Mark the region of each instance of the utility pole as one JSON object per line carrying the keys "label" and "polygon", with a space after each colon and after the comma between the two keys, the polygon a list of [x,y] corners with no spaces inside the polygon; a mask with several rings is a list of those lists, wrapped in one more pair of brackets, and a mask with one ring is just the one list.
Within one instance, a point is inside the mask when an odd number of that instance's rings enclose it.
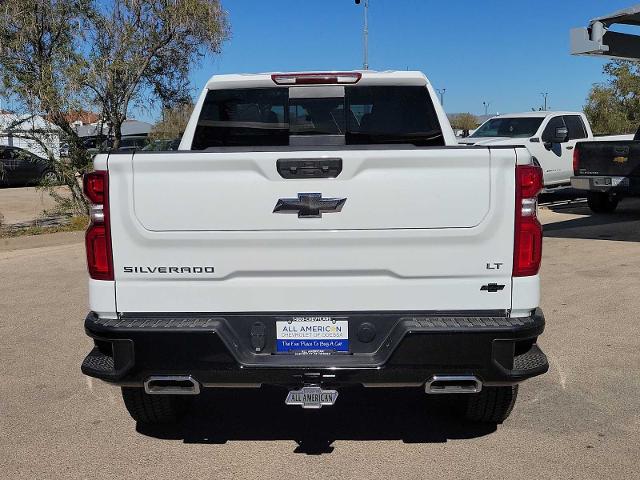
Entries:
{"label": "utility pole", "polygon": [[541,92],[540,94],[543,96],[544,100],[544,105],[543,110],[546,111],[547,111],[547,98],[549,94],[549,92]]}
{"label": "utility pole", "polygon": [[[363,40],[363,70],[369,70],[368,55],[368,18],[369,0],[364,0],[364,17]],[[356,5],[359,5],[361,2],[361,0],[355,0]]]}
{"label": "utility pole", "polygon": [[444,95],[446,91],[446,88],[441,88],[443,89],[436,89],[436,90],[440,97],[440,100],[441,106],[445,107],[444,106]]}
{"label": "utility pole", "polygon": [[491,103],[492,102],[489,102],[483,101],[484,111],[485,116],[489,115],[488,114],[488,109]]}

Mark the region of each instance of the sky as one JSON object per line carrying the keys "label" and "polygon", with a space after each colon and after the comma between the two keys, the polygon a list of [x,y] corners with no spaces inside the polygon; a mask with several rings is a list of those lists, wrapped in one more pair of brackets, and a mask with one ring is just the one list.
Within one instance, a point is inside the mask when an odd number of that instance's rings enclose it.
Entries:
{"label": "sky", "polygon": [[[587,25],[588,20],[632,5],[634,0],[468,0],[450,1],[428,0],[370,0],[369,19],[369,63],[372,70],[422,70],[436,88],[445,88],[444,101],[446,112],[484,113],[483,101],[490,102],[489,113],[505,113],[530,110],[542,105],[541,92],[548,92],[548,105],[554,110],[581,110],[591,85],[603,81],[602,68],[606,60],[592,57],[574,57],[569,54],[569,29]],[[361,69],[363,60],[362,45],[363,4],[356,6],[354,0],[221,0],[229,14],[233,38],[224,44],[221,55],[206,57],[191,75],[195,95],[213,74],[282,71]]]}

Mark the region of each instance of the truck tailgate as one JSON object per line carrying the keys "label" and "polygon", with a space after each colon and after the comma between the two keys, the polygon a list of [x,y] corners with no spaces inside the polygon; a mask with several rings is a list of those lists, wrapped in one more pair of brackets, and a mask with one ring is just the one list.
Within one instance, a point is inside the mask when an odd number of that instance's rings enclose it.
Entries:
{"label": "truck tailgate", "polygon": [[[343,162],[342,172],[336,178],[283,179],[276,170],[276,162],[281,159],[327,157],[321,153],[280,152],[244,153],[207,153],[149,154],[135,155],[133,161],[133,199],[136,219],[146,230],[159,232],[171,231],[342,230],[465,228],[477,226],[488,213],[490,205],[490,154],[488,150],[440,150],[434,155],[427,151],[341,151],[331,155]],[[318,218],[299,218],[295,215],[272,214],[278,199],[294,199],[302,192],[321,193],[323,198],[345,199],[340,213],[327,213]]]}
{"label": "truck tailgate", "polygon": [[594,142],[579,142],[576,147],[579,157],[579,166],[576,173],[579,175],[600,175],[629,177],[636,176],[640,177],[640,142],[634,141],[596,141]]}
{"label": "truck tailgate", "polygon": [[[117,310],[121,312],[185,312],[412,310],[508,309],[511,305],[511,278],[513,247],[516,149],[440,148],[410,148],[321,151],[147,153],[109,156],[111,228],[115,274]],[[276,166],[279,159],[341,158],[342,172],[335,178],[283,179]],[[279,201],[295,202],[300,194],[318,195],[321,199],[342,201],[341,208],[330,208],[307,218],[275,211]],[[481,289],[490,282],[502,286],[502,290]]]}

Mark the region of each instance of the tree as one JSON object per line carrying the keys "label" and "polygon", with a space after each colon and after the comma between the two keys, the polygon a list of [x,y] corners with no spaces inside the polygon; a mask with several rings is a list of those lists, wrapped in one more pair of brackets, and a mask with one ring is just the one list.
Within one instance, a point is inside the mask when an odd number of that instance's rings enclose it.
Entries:
{"label": "tree", "polygon": [[93,93],[94,102],[100,105],[113,130],[114,148],[118,147],[121,136],[121,127],[132,104],[137,104],[147,108],[150,97],[158,99],[164,109],[190,100],[188,74],[194,62],[207,52],[215,54],[220,52],[222,42],[228,38],[229,33],[226,13],[221,7],[219,0],[113,0],[111,5],[101,6],[100,1],[93,5],[88,16],[88,38],[91,48],[79,72],[82,84]]}
{"label": "tree", "polygon": [[472,130],[478,127],[479,123],[477,117],[470,113],[461,113],[452,116],[451,120],[451,124],[454,129],[459,130]]}
{"label": "tree", "polygon": [[193,104],[190,102],[175,106],[174,108],[167,108],[163,110],[162,116],[162,120],[155,124],[149,136],[155,139],[164,139],[169,140],[179,138],[183,134],[193,109]]}
{"label": "tree", "polygon": [[640,122],[640,64],[629,61],[614,61],[606,64],[603,69],[603,73],[608,77],[604,84],[594,84],[588,95],[584,110],[596,135],[632,133],[636,131]]}
{"label": "tree", "polygon": [[69,162],[61,162],[52,151],[47,156],[71,191],[75,207],[87,208],[74,175],[88,169],[90,157],[69,121],[69,112],[83,108],[96,110],[109,128],[114,138],[114,148],[118,147],[122,135],[121,128],[133,106],[149,108],[158,103],[164,109],[183,102],[190,98],[188,73],[205,53],[219,54],[223,42],[229,37],[227,15],[218,0],[113,0],[107,3],[96,0],[4,0],[0,5],[0,72],[5,95],[12,95],[25,115],[43,115],[54,125],[69,146]]}
{"label": "tree", "polygon": [[69,163],[61,162],[55,152],[42,142],[42,135],[48,134],[39,130],[22,128],[21,135],[28,136],[34,142],[43,144],[47,160],[71,192],[72,210],[86,210],[86,204],[75,175],[75,170],[82,172],[90,160],[79,139],[65,118],[65,111],[82,101],[81,95],[71,79],[73,68],[80,60],[76,52],[78,40],[77,33],[81,28],[81,14],[86,5],[79,2],[46,2],[26,0],[7,0],[0,5],[0,69],[4,95],[13,97],[19,110],[15,124],[5,127],[9,131],[41,113],[46,114],[54,126],[69,142],[73,154]]}

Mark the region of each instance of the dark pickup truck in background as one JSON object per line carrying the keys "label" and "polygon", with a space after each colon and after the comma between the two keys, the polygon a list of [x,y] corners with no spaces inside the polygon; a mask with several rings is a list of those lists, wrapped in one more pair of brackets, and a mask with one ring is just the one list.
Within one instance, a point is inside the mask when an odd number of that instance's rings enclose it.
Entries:
{"label": "dark pickup truck in background", "polygon": [[595,213],[610,213],[614,211],[622,198],[632,196],[640,196],[640,129],[632,140],[600,141],[578,142],[574,151],[573,165],[574,169],[574,175],[571,179],[571,186],[576,189],[587,191],[587,198],[590,209]]}

